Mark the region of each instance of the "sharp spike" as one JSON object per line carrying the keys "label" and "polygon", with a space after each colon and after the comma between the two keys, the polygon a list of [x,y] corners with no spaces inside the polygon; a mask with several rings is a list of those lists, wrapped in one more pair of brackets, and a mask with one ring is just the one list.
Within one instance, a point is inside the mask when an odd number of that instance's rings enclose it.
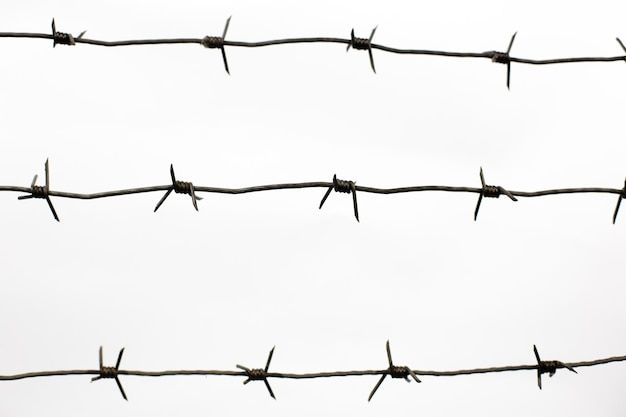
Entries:
{"label": "sharp spike", "polygon": [[124,400],[128,401],[127,397],[120,381],[118,377],[119,376],[115,376],[115,380],[122,396],[124,399]]}
{"label": "sharp spike", "polygon": [[265,368],[265,372],[267,372],[269,368],[274,352],[275,348],[275,345],[270,351],[268,357]]}
{"label": "sharp spike", "polygon": [[122,358],[125,348],[122,348],[119,353],[115,368],[118,369],[120,369],[119,368]]}
{"label": "sharp spike", "polygon": [[510,40],[509,47],[508,45],[507,51],[507,55],[509,54],[511,50],[515,39],[517,34],[517,32],[515,32],[512,36]]}
{"label": "sharp spike", "polygon": [[173,164],[171,164],[170,167],[170,171],[172,182],[173,185],[176,181],[175,173],[174,171]]}
{"label": "sharp spike", "polygon": [[171,193],[173,190],[173,188],[169,188],[163,196],[159,201],[156,206],[154,210],[155,213],[163,203]]}
{"label": "sharp spike", "polygon": [[368,398],[368,402],[371,401],[372,398],[377,391],[380,386],[384,380],[386,378],[387,374],[383,374],[372,390]]}
{"label": "sharp spike", "polygon": [[373,53],[371,48],[369,48],[368,51],[368,53],[370,61],[371,67],[374,73],[376,73],[375,65],[374,62]]}
{"label": "sharp spike", "polygon": [[225,26],[223,32],[222,38],[224,39],[226,36],[229,26],[232,16],[232,14],[226,21]]}
{"label": "sharp spike", "polygon": [[393,365],[392,357],[390,349],[390,346],[389,339],[386,343],[386,349],[389,366],[392,367]]}
{"label": "sharp spike", "polygon": [[511,64],[509,61],[507,64],[507,79],[506,81],[507,85],[507,89],[510,90],[510,82],[511,68]]}
{"label": "sharp spike", "polygon": [[479,211],[483,197],[482,190],[481,193],[479,195],[477,203],[475,209],[474,215],[474,219],[476,222]]}
{"label": "sharp spike", "polygon": [[619,37],[616,37],[616,40],[624,51],[625,53],[626,51],[626,47],[620,39]]}
{"label": "sharp spike", "polygon": [[378,26],[375,26],[372,31],[370,36],[368,40],[369,42],[370,44],[376,31]]}
{"label": "sharp spike", "polygon": [[99,351],[99,364],[100,370],[103,366],[103,348],[104,347],[100,346]]}
{"label": "sharp spike", "polygon": [[45,166],[45,186],[46,190],[49,190],[50,181],[49,170],[49,164],[48,159],[46,159]]}
{"label": "sharp spike", "polygon": [[266,380],[268,379],[265,379],[263,380],[268,391],[270,395],[273,399],[277,399],[276,398],[268,381]]}
{"label": "sharp spike", "polygon": [[53,216],[57,222],[60,222],[59,218],[49,197],[46,195],[45,199],[46,199],[48,205],[53,215]]}
{"label": "sharp spike", "polygon": [[228,75],[230,75],[230,73],[227,59],[224,47],[222,47],[221,50],[221,52],[225,69]]}
{"label": "sharp spike", "polygon": [[620,195],[619,194],[613,217],[613,224],[615,224],[616,220],[620,207],[622,198],[624,198]]}
{"label": "sharp spike", "polygon": [[198,209],[196,196],[195,194],[195,190],[192,183],[191,185],[190,183],[190,189],[192,201],[192,203],[196,211],[200,211]]}
{"label": "sharp spike", "polygon": [[321,209],[328,197],[332,191],[333,190],[333,186],[331,185],[327,190],[320,203],[319,208],[320,209]]}
{"label": "sharp spike", "polygon": [[414,380],[418,383],[421,383],[421,381],[417,376],[414,371],[409,368],[409,373]]}
{"label": "sharp spike", "polygon": [[31,183],[31,189],[34,185],[35,186],[38,176],[37,174],[36,174],[33,179]]}
{"label": "sharp spike", "polygon": [[536,345],[533,345],[533,348],[534,354],[538,363],[538,365],[541,361],[541,360],[540,356],[536,347]]}
{"label": "sharp spike", "polygon": [[354,214],[357,221],[358,222],[360,222],[359,217],[358,208],[356,191],[356,187],[354,185],[352,188],[353,204]]}
{"label": "sharp spike", "polygon": [[351,31],[351,41],[347,46],[346,51],[350,51],[349,50],[355,37],[354,34],[354,27]]}

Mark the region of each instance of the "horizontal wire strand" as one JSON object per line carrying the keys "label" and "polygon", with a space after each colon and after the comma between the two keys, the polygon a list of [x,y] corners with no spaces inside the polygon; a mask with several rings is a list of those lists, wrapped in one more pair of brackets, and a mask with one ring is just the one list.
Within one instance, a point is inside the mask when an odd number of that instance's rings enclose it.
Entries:
{"label": "horizontal wire strand", "polygon": [[[296,38],[288,38],[259,41],[243,41],[223,40],[223,46],[254,48],[290,44],[329,43],[351,45],[353,39],[332,37],[300,37]],[[72,39],[77,44],[84,44],[108,47],[154,45],[179,44],[203,44],[203,38],[176,38],[142,39],[111,41],[82,38]],[[478,58],[493,59],[494,51],[476,52],[461,52],[437,50],[402,48],[393,47],[371,42],[369,48],[391,53],[409,55],[424,55],[459,58]],[[617,55],[602,57],[575,57],[544,59],[532,59],[509,56],[509,61],[517,63],[535,65],[544,65],[587,62],[605,62],[626,61],[626,55]],[[0,32],[0,38],[22,38],[55,40],[55,36],[47,33],[15,32]]]}
{"label": "horizontal wire strand", "polygon": [[[180,376],[225,376],[246,377],[247,373],[243,371],[213,370],[173,370],[155,371],[125,370],[120,369],[116,372],[120,375],[147,377]],[[540,370],[540,365],[535,364],[531,365],[517,365],[442,371],[413,369],[414,374],[422,376],[455,376],[519,371]],[[269,378],[296,379],[308,379],[376,375],[389,375],[389,369],[375,370],[333,371],[328,372],[298,373],[268,372],[265,375]],[[42,371],[22,373],[10,375],[0,375],[0,381],[12,381],[33,378],[78,375],[100,375],[100,369],[78,369],[73,370]],[[626,356],[615,356],[611,357],[585,361],[560,363],[559,368],[574,368],[589,367],[626,361]]]}

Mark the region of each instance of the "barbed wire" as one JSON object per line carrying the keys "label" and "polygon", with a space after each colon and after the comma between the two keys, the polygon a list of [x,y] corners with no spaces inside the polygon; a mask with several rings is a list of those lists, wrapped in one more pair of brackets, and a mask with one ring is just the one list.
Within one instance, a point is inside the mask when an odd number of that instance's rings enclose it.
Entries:
{"label": "barbed wire", "polygon": [[120,380],[119,375],[147,377],[180,376],[222,376],[245,377],[244,385],[252,381],[262,381],[271,397],[277,399],[268,379],[272,378],[293,379],[308,379],[359,376],[380,376],[368,397],[369,402],[387,376],[396,379],[400,378],[410,382],[410,378],[419,384],[423,381],[417,376],[453,376],[521,371],[537,371],[537,386],[542,390],[542,375],[547,374],[552,378],[558,369],[566,369],[574,373],[578,373],[575,368],[588,367],[626,361],[626,356],[618,356],[579,362],[564,362],[556,360],[542,360],[535,345],[532,347],[537,364],[527,365],[516,365],[446,371],[424,370],[413,369],[406,366],[396,366],[393,361],[389,341],[386,341],[386,350],[388,366],[386,369],[372,370],[337,371],[308,373],[293,373],[273,372],[269,371],[275,348],[271,348],[264,368],[251,368],[240,365],[235,365],[241,371],[217,370],[176,370],[154,371],[128,370],[119,369],[125,348],[120,349],[115,366],[108,367],[103,365],[103,351],[101,346],[99,350],[99,369],[83,369],[31,372],[9,375],[0,375],[0,381],[13,381],[32,378],[77,375],[96,375],[91,380],[92,382],[102,379],[114,379],[124,400],[128,399]]}
{"label": "barbed wire", "polygon": [[320,210],[332,191],[341,193],[352,194],[354,217],[360,222],[357,200],[357,192],[361,192],[386,195],[393,194],[430,191],[476,193],[478,197],[474,212],[474,220],[477,220],[483,198],[498,198],[503,194],[514,202],[518,202],[518,197],[540,197],[552,195],[588,193],[617,194],[618,198],[613,214],[613,224],[615,224],[620,207],[622,199],[626,198],[626,179],[623,189],[594,187],[565,188],[534,191],[517,191],[506,189],[501,186],[487,185],[482,167],[479,172],[481,187],[429,185],[422,185],[391,188],[382,188],[356,185],[355,181],[344,180],[338,179],[335,174],[331,182],[308,182],[273,184],[253,186],[240,188],[230,188],[195,185],[191,182],[180,181],[176,178],[173,165],[170,165],[171,184],[116,190],[94,193],[80,193],[50,190],[49,161],[45,161],[45,184],[41,186],[35,185],[39,176],[35,175],[29,187],[15,186],[0,186],[0,192],[23,192],[27,195],[18,196],[18,200],[31,199],[45,199],[55,220],[60,221],[50,197],[56,197],[87,200],[162,191],[166,191],[154,209],[155,213],[172,192],[189,195],[195,210],[199,211],[197,201],[203,199],[196,193],[201,192],[221,194],[244,194],[263,191],[312,188],[327,188],[319,205]]}
{"label": "barbed wire", "polygon": [[[330,43],[347,45],[346,52],[351,48],[368,52],[371,69],[376,73],[373,50],[378,50],[390,53],[409,55],[425,55],[458,58],[476,58],[489,59],[493,62],[506,65],[507,69],[506,76],[506,87],[510,89],[511,63],[516,63],[534,65],[545,65],[588,62],[603,62],[626,61],[626,55],[602,57],[578,57],[547,59],[531,59],[511,56],[510,54],[517,32],[513,34],[509,42],[506,52],[497,51],[473,52],[460,52],[436,50],[397,48],[372,42],[377,26],[372,30],[368,38],[357,38],[353,28],[350,34],[350,38],[324,37],[307,37],[289,38],[259,41],[237,41],[225,39],[232,16],[227,19],[221,36],[207,36],[200,38],[137,39],[133,40],[109,41],[84,38],[86,31],[81,32],[77,37],[69,33],[57,31],[54,18],[52,22],[52,33],[10,32],[0,32],[0,38],[32,38],[52,40],[54,45],[68,45],[85,44],[109,47],[141,45],[184,44],[198,44],[207,48],[220,50],[225,70],[230,75],[230,70],[225,50],[225,46],[251,48],[290,44]],[[615,39],[625,53],[626,47],[619,38]]]}

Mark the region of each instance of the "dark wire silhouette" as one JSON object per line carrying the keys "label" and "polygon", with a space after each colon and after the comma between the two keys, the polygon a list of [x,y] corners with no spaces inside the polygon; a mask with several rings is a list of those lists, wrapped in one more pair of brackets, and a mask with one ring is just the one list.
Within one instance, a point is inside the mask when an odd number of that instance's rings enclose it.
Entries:
{"label": "dark wire silhouette", "polygon": [[[533,59],[514,57],[510,54],[517,32],[512,35],[506,52],[495,51],[477,52],[460,52],[436,50],[399,48],[372,43],[377,26],[371,32],[369,38],[362,38],[356,37],[353,28],[350,34],[350,38],[324,37],[303,37],[278,39],[252,42],[248,41],[237,41],[225,39],[232,17],[228,17],[221,36],[207,36],[200,38],[172,38],[108,41],[84,38],[85,30],[76,37],[69,33],[57,31],[54,18],[52,22],[52,33],[8,32],[0,32],[0,38],[31,38],[53,40],[53,46],[84,44],[109,47],[126,46],[176,44],[198,44],[211,49],[220,49],[225,70],[230,75],[229,63],[226,56],[225,47],[240,47],[253,48],[289,44],[330,43],[347,45],[347,49],[364,50],[368,52],[370,65],[374,73],[376,72],[374,61],[373,50],[378,50],[390,53],[408,55],[425,55],[458,58],[475,58],[490,59],[492,62],[507,65],[506,84],[510,89],[511,75],[511,63],[516,63],[534,65],[546,65],[587,62],[603,62],[626,61],[626,55],[604,57],[600,56],[592,57],[577,57],[546,59]],[[615,38],[625,53],[626,48],[620,39]]]}
{"label": "dark wire silhouette", "polygon": [[387,195],[392,194],[433,191],[478,194],[478,198],[474,213],[474,220],[476,220],[484,198],[499,198],[501,194],[507,196],[512,202],[517,202],[519,197],[539,197],[562,194],[594,193],[603,194],[617,194],[618,198],[613,215],[613,224],[616,221],[622,199],[626,198],[626,180],[622,189],[614,188],[588,187],[552,189],[536,191],[517,191],[506,189],[502,186],[486,185],[482,167],[479,172],[481,187],[430,185],[422,185],[391,188],[382,188],[356,185],[355,181],[344,180],[338,179],[335,174],[331,182],[307,182],[260,185],[240,188],[230,188],[207,186],[197,186],[190,182],[178,181],[175,175],[173,165],[170,166],[171,184],[117,190],[94,193],[79,193],[51,190],[49,178],[49,164],[46,159],[45,168],[46,181],[45,186],[36,186],[36,174],[30,187],[14,186],[0,186],[0,191],[22,192],[28,195],[18,196],[18,200],[29,199],[45,199],[55,219],[59,222],[59,218],[50,197],[54,197],[87,200],[143,193],[166,191],[154,209],[155,213],[172,192],[190,195],[194,209],[198,210],[198,201],[203,199],[196,194],[200,192],[219,194],[243,194],[263,191],[312,188],[325,188],[326,190],[319,205],[320,210],[332,192],[352,194],[354,216],[359,222],[359,213],[357,201],[357,192],[362,192]]}
{"label": "dark wire silhouette", "polygon": [[542,389],[542,375],[546,373],[552,378],[558,369],[566,369],[577,374],[576,368],[588,367],[626,361],[626,356],[618,356],[579,362],[545,361],[540,358],[537,348],[533,345],[533,350],[537,363],[530,365],[515,365],[446,371],[424,370],[415,369],[405,366],[396,366],[393,362],[388,340],[386,345],[388,368],[375,370],[336,371],[307,373],[292,373],[268,372],[275,348],[270,349],[265,368],[253,369],[240,365],[235,365],[241,371],[217,370],[176,370],[154,371],[128,370],[119,369],[124,349],[120,350],[116,365],[112,367],[103,367],[102,346],[99,351],[99,369],[82,369],[32,372],[9,375],[0,375],[0,381],[13,381],[32,378],[75,375],[97,375],[91,380],[108,379],[114,379],[123,398],[128,400],[119,378],[120,375],[147,377],[182,376],[222,376],[245,377],[244,384],[254,381],[263,381],[266,388],[272,398],[277,399],[268,381],[271,378],[294,379],[303,379],[326,378],[360,376],[381,376],[368,396],[368,401],[371,400],[387,376],[404,379],[410,383],[409,377],[418,383],[422,382],[418,376],[453,376],[520,371],[537,371],[538,388]]}

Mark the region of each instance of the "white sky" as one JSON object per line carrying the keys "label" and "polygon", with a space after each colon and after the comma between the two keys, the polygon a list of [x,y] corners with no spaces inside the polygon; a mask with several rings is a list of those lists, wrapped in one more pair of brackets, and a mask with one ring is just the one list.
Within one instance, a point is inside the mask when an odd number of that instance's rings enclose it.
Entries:
{"label": "white sky", "polygon": [[[151,213],[161,193],[88,201],[53,199],[62,223],[54,222],[43,200],[17,201],[15,193],[1,193],[0,373],[97,367],[97,348],[104,344],[106,364],[112,365],[120,347],[126,347],[122,369],[235,369],[235,363],[261,368],[271,347],[277,345],[271,370],[293,372],[387,368],[384,341],[391,339],[395,362],[423,370],[535,363],[531,345],[537,344],[544,359],[574,361],[626,354],[623,254],[626,241],[626,211],[613,227],[614,195],[568,195],[510,201],[505,198],[484,200],[478,222],[472,220],[476,194],[420,193],[386,196],[359,193],[360,225],[352,216],[350,196],[333,192],[322,211],[316,209],[325,190],[314,189],[227,196],[205,194],[196,214],[187,195],[171,195],[157,214]],[[385,187],[426,184],[479,186],[478,168],[483,165],[488,183],[519,190],[582,186],[622,187],[626,172],[623,110],[626,103],[626,66],[622,62],[538,67],[513,64],[511,92],[505,89],[505,66],[486,61],[393,55],[374,51],[378,74],[371,73],[366,53],[326,44],[227,49],[232,76],[225,75],[219,52],[196,45],[106,48],[83,45],[52,48],[51,41],[2,39],[0,67],[0,184],[27,186],[49,156],[53,190],[89,192],[168,183],[170,162],[180,179],[202,185],[234,187],[292,181],[329,181],[334,174],[362,185]],[[0,31],[48,32],[53,15],[59,30],[107,40],[140,38],[219,35],[228,16],[233,15],[228,39],[253,40],[302,36],[348,36],[352,26],[363,37],[377,24],[376,42],[391,46],[466,51],[505,50],[512,32],[520,31],[511,55],[533,58],[621,54],[615,36],[626,37],[624,1],[442,1],[436,2],[298,1],[20,1],[1,4]],[[130,400],[125,403],[111,380],[90,384],[87,376],[42,378],[0,384],[0,416],[123,416],[218,415],[326,416],[419,413],[423,415],[624,415],[626,364],[580,369],[578,376],[561,370],[538,391],[534,372],[423,379],[420,385],[387,379],[370,404],[365,400],[378,377],[302,381],[271,380],[278,402],[270,399],[262,382],[241,386],[242,379],[221,377],[121,378]]]}

